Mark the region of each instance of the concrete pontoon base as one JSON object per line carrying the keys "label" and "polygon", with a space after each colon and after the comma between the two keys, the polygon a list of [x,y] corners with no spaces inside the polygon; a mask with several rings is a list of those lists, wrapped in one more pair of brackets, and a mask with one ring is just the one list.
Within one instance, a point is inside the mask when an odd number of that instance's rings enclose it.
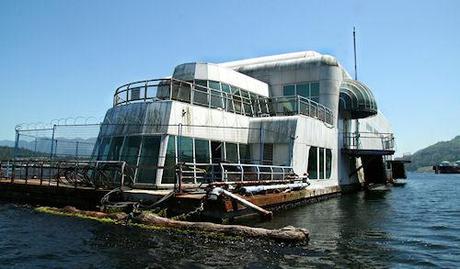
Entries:
{"label": "concrete pontoon base", "polygon": [[[86,187],[50,184],[42,182],[40,186],[40,181],[36,179],[26,181],[22,180],[0,180],[0,199],[8,201],[28,203],[36,205],[56,206],[60,207],[67,206],[73,206],[83,209],[95,210],[100,204],[100,199],[109,191]],[[281,210],[319,201],[340,195],[342,193],[360,190],[362,185],[356,184],[343,187],[335,186],[312,189],[307,188],[302,190],[286,192],[260,194],[241,197],[258,206],[267,209],[275,211]],[[223,198],[214,201],[206,200],[202,216],[207,219],[212,219],[218,221],[224,221],[255,213],[227,198]],[[206,196],[205,192],[195,193],[184,193],[176,194],[175,197],[168,202],[168,214],[175,215],[185,214],[195,210],[200,207]],[[170,190],[153,190],[131,189],[123,192],[124,196],[130,200],[157,201],[172,191]]]}

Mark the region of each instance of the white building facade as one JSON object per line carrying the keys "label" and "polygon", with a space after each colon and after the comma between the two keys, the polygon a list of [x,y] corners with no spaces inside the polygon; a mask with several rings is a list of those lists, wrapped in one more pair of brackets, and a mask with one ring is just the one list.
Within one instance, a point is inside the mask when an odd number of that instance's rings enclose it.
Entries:
{"label": "white building facade", "polygon": [[114,97],[114,105],[106,114],[93,154],[96,160],[123,160],[135,170],[134,184],[141,188],[172,188],[178,181],[178,165],[180,164],[180,177],[185,185],[205,185],[212,182],[230,182],[276,180],[292,176],[309,179],[311,189],[333,186],[345,187],[369,181],[382,182],[389,171],[385,161],[391,159],[394,152],[394,140],[390,124],[379,111],[371,90],[362,83],[351,78],[334,57],[306,51],[218,64],[204,63],[186,63],[177,66],[170,78],[129,83],[118,88]]}

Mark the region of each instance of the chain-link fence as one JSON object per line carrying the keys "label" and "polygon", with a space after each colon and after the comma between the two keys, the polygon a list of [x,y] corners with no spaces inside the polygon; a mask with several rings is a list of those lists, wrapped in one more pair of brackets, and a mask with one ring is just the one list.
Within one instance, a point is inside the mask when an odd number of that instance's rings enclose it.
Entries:
{"label": "chain-link fence", "polygon": [[55,125],[51,128],[35,129],[16,129],[15,156],[16,159],[34,158],[32,159],[70,159],[87,160],[91,158],[100,129],[100,124],[83,124],[81,125]]}
{"label": "chain-link fence", "polygon": [[231,127],[200,125],[182,125],[134,124],[130,123],[110,124],[55,125],[51,128],[35,129],[16,129],[15,162],[1,161],[3,177],[28,180],[33,179],[48,180],[49,182],[91,186],[113,186],[115,182],[133,184],[176,184],[180,165],[181,183],[199,184],[220,181],[267,180],[280,180],[292,172],[291,162],[294,137],[296,126],[295,121],[281,122],[260,121],[245,127]]}

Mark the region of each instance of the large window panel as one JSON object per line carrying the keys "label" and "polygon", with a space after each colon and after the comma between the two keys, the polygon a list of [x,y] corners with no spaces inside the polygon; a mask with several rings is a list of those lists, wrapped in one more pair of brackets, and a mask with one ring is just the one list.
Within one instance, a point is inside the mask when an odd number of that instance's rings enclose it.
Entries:
{"label": "large window panel", "polygon": [[195,88],[193,100],[193,103],[198,105],[207,106],[209,105],[207,87],[207,81],[205,80],[195,80]]}
{"label": "large window panel", "polygon": [[209,142],[208,140],[195,139],[195,155],[196,163],[210,163]]}
{"label": "large window panel", "polygon": [[209,88],[214,89],[219,91],[221,90],[220,86],[220,82],[216,81],[209,81]]}
{"label": "large window panel", "polygon": [[326,179],[329,179],[331,177],[332,163],[332,153],[330,149],[326,149]]}
{"label": "large window panel", "polygon": [[247,164],[251,163],[250,148],[251,147],[247,144],[239,144],[240,162],[241,163]]}
{"label": "large window panel", "polygon": [[123,144],[124,137],[113,137],[111,142],[110,147],[107,158],[107,160],[113,160],[117,161],[119,160],[121,148]]}
{"label": "large window panel", "polygon": [[162,184],[174,184],[176,181],[176,163],[175,142],[175,136],[169,136],[167,147],[165,160],[163,173],[162,180]]}
{"label": "large window panel", "polygon": [[263,156],[262,163],[267,165],[271,165],[273,162],[273,144],[263,144]]}
{"label": "large window panel", "polygon": [[317,82],[313,83],[311,83],[310,88],[310,98],[316,102],[319,102],[319,96],[320,84]]}
{"label": "large window panel", "polygon": [[231,93],[231,90],[229,85],[227,84],[222,83],[221,85],[222,89],[222,91],[227,93]]}
{"label": "large window panel", "polygon": [[120,160],[122,161],[126,161],[129,165],[137,165],[137,161],[139,153],[141,141],[141,137],[139,136],[127,136],[125,142],[122,152]]}
{"label": "large window panel", "polygon": [[143,183],[154,184],[156,179],[156,175],[158,163],[158,159],[161,137],[159,136],[144,136],[142,143],[137,176],[136,181],[138,183]]}
{"label": "large window panel", "polygon": [[316,147],[310,147],[309,151],[308,160],[308,169],[309,179],[318,179],[318,174],[317,170],[318,164],[317,156],[318,152],[318,148]]}
{"label": "large window panel", "polygon": [[173,99],[176,99],[181,101],[190,102],[191,94],[191,84],[180,82],[178,86],[174,87],[174,83],[173,86]]}
{"label": "large window panel", "polygon": [[157,98],[162,99],[169,99],[170,97],[170,82],[168,81],[160,81],[157,87],[157,92],[156,94]]}
{"label": "large window panel", "polygon": [[295,94],[295,85],[287,85],[283,87],[283,95],[286,96],[294,96]]}
{"label": "large window panel", "polygon": [[238,155],[237,148],[237,144],[233,143],[227,143],[226,141],[225,145],[226,151],[226,160],[227,162],[236,163],[238,162]]}
{"label": "large window panel", "polygon": [[217,141],[211,141],[212,162],[213,163],[219,163],[222,161],[223,157],[223,142]]}
{"label": "large window panel", "polygon": [[209,85],[209,89],[210,87],[212,89],[210,93],[211,93],[211,107],[214,108],[222,108],[224,107],[221,89],[220,82],[216,81],[208,81]]}
{"label": "large window panel", "polygon": [[306,97],[308,98],[310,94],[309,93],[309,84],[299,84],[297,85],[296,86],[296,94],[301,96]]}
{"label": "large window panel", "polygon": [[233,96],[234,112],[239,113],[241,113],[242,109],[242,102],[240,93],[240,89],[232,86],[232,88],[231,86]]}
{"label": "large window panel", "polygon": [[211,107],[214,108],[224,108],[224,104],[223,99],[222,92],[213,90],[211,90]]}
{"label": "large window panel", "polygon": [[106,138],[102,138],[101,141],[100,145],[98,147],[97,160],[107,160],[108,154],[110,148],[110,144],[111,138],[109,137],[104,137]]}
{"label": "large window panel", "polygon": [[193,142],[192,138],[188,137],[178,137],[178,150],[181,152],[178,152],[179,156],[179,161],[182,162],[193,162]]}

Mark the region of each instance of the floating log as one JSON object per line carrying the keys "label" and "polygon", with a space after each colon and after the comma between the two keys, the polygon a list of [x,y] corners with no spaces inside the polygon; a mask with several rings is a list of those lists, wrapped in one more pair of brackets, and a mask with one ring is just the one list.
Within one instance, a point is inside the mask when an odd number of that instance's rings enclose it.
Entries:
{"label": "floating log", "polygon": [[[279,229],[273,229],[257,228],[240,225],[226,225],[207,222],[191,222],[174,220],[158,216],[152,213],[147,212],[143,212],[131,218],[132,222],[148,226],[159,227],[171,229],[186,230],[191,230],[200,232],[219,233],[231,236],[239,236],[270,239],[277,241],[290,242],[305,242],[309,240],[309,232],[305,229],[290,226]],[[47,213],[83,217],[87,217],[97,219],[113,220],[113,222],[119,222],[125,220],[129,216],[125,213],[107,213],[101,212],[80,210],[73,207],[66,207],[61,209],[49,207],[36,208],[38,211]]]}

